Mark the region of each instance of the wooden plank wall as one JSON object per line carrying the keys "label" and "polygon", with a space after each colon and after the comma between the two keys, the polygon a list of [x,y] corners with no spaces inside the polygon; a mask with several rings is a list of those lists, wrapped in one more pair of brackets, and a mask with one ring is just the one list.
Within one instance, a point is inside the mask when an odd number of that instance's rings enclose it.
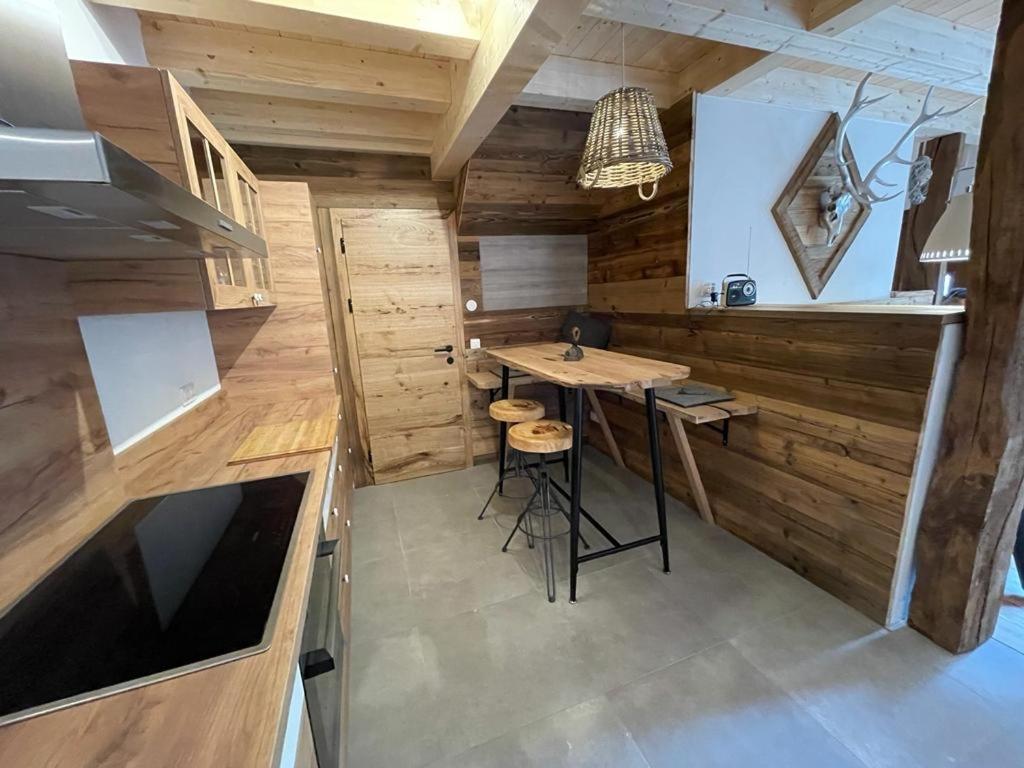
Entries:
{"label": "wooden plank wall", "polygon": [[455,201],[452,183],[431,180],[429,157],[392,155],[237,144],[234,148],[243,161],[261,180],[302,181],[308,183],[315,206],[329,208],[381,208],[438,210],[447,215],[453,210]]}
{"label": "wooden plank wall", "polygon": [[299,182],[261,182],[261,196],[268,248],[272,256],[277,306],[273,308],[207,312],[207,316],[223,389],[236,401],[263,402],[287,401],[334,396],[336,392],[324,301],[318,264],[312,207],[307,184]]}
{"label": "wooden plank wall", "polygon": [[590,306],[594,311],[680,313],[685,309],[685,284],[692,125],[692,97],[687,97],[661,113],[661,118],[674,169],[661,181],[657,195],[647,203],[640,199],[635,188],[624,189],[608,195],[602,206],[599,219],[589,238],[589,264]]}
{"label": "wooden plank wall", "polygon": [[[688,364],[695,379],[727,387],[759,403],[759,415],[732,420],[729,447],[708,427],[686,427],[718,524],[878,621],[885,620],[912,470],[943,317],[845,312],[686,312],[685,303],[691,107],[689,98],[662,114],[675,168],[651,203],[637,204],[635,190],[624,190],[603,208],[601,220],[591,238],[589,280],[591,310],[605,312],[613,325],[612,348],[623,352]],[[639,405],[602,392],[606,413],[627,466],[649,478],[646,425]],[[668,491],[693,506],[685,475],[664,424],[662,438]],[[591,432],[592,443],[604,449],[601,433]]]}
{"label": "wooden plank wall", "polygon": [[[681,316],[623,315],[613,319],[613,350],[688,364],[695,379],[721,385],[759,403],[757,416],[732,419],[729,446],[722,447],[720,435],[704,427],[687,428],[718,523],[881,623],[885,617],[907,497],[942,317],[817,313],[804,319],[764,317],[759,311],[748,316],[691,314]],[[649,477],[644,418],[638,406],[603,393],[607,414],[627,465]],[[673,451],[667,450],[665,466],[669,491],[692,504],[683,469]],[[666,427],[662,437],[665,447],[672,443]]]}
{"label": "wooden plank wall", "polygon": [[577,187],[575,179],[589,126],[590,115],[586,113],[513,106],[506,113],[471,158],[463,172],[458,203],[458,234],[471,236],[492,235],[566,234],[588,233],[593,227],[604,195],[599,192],[592,193]]}
{"label": "wooden plank wall", "polygon": [[[0,492],[5,500],[0,515],[0,609],[101,525],[128,497],[149,491],[154,483],[184,477],[194,482],[198,472],[215,472],[215,467],[191,466],[185,475],[180,469],[197,457],[182,456],[180,439],[161,453],[161,448],[185,420],[199,433],[229,408],[257,403],[293,403],[300,414],[305,403],[335,398],[305,184],[268,184],[263,188],[271,258],[281,257],[276,270],[278,306],[272,310],[236,310],[207,313],[224,391],[125,453],[114,458],[76,318],[81,312],[69,274],[75,264],[0,254],[0,359],[13,363],[0,368],[0,433],[7,437],[0,448]],[[97,296],[88,306],[89,312],[114,313],[139,310],[136,283],[111,274],[111,285],[94,284]],[[163,303],[161,310],[195,309],[186,291],[181,304]]]}
{"label": "wooden plank wall", "polygon": [[[458,182],[457,211],[459,274],[463,304],[462,317],[466,343],[478,338],[483,348],[556,340],[570,306],[506,310],[490,310],[483,300],[480,270],[479,236],[587,234],[594,228],[606,193],[577,189],[575,178],[589,125],[590,114],[525,107],[511,107],[470,160]],[[475,457],[489,457],[495,454],[497,429],[487,415],[488,394],[471,388],[469,393]],[[548,385],[525,387],[516,394],[544,400],[551,415],[557,414],[554,390]],[[483,355],[467,355],[468,370],[496,368]],[[467,299],[474,299],[479,307],[473,313],[464,308]]]}

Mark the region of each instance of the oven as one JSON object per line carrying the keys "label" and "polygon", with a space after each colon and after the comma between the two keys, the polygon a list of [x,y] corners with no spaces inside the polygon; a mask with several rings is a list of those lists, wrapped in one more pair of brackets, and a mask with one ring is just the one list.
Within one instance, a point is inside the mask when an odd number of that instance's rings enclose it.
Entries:
{"label": "oven", "polygon": [[341,547],[338,539],[328,539],[321,527],[301,647],[300,666],[308,713],[318,765],[323,768],[340,766],[342,725],[342,686],[344,639],[341,622],[339,594],[342,577],[341,568]]}

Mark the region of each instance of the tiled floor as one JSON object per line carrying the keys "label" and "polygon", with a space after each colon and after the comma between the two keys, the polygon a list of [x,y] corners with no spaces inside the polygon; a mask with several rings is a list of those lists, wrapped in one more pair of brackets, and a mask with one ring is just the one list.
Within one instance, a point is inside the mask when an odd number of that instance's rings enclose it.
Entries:
{"label": "tiled floor", "polygon": [[1024,654],[1024,588],[1014,563],[1011,559],[1003,601],[994,637],[998,640]]}
{"label": "tiled floor", "polygon": [[[889,633],[775,562],[670,500],[672,574],[662,574],[654,546],[584,565],[578,605],[568,605],[563,552],[557,603],[546,602],[538,555],[519,538],[507,555],[498,551],[514,519],[517,501],[503,500],[485,521],[475,519],[495,477],[495,464],[464,471],[357,491],[354,514],[350,764],[355,768],[399,768],[403,766],[605,766],[617,768],[721,767],[908,768],[1024,766],[1024,655],[995,640],[966,657],[952,657],[910,630]],[[618,536],[655,531],[650,485],[593,452],[586,456],[584,504]]]}

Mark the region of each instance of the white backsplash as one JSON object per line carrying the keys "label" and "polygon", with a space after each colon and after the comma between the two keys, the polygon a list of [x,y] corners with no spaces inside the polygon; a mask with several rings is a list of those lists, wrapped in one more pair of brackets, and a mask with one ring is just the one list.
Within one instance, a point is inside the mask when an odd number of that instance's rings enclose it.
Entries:
{"label": "white backsplash", "polygon": [[204,311],[79,317],[79,324],[114,453],[122,451],[194,407],[218,391],[220,384],[207,320]]}

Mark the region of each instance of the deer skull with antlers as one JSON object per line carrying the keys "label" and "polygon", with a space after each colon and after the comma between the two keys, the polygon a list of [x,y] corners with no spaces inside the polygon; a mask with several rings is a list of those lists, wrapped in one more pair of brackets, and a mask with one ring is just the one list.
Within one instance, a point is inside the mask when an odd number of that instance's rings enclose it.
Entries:
{"label": "deer skull with antlers", "polygon": [[[833,147],[834,160],[841,176],[843,192],[862,205],[868,208],[877,203],[885,202],[899,196],[902,191],[882,192],[874,190],[873,185],[891,189],[898,186],[879,177],[879,173],[885,168],[894,164],[911,166],[914,162],[900,157],[899,153],[904,144],[920,127],[941,117],[950,117],[970,108],[977,100],[956,109],[948,110],[943,107],[929,112],[929,103],[934,88],[929,88],[923,102],[920,114],[901,136],[893,148],[876,163],[862,179],[856,179],[850,169],[851,163],[844,156],[843,149],[847,140],[846,136],[850,123],[863,110],[886,99],[890,94],[869,98],[864,97],[864,90],[872,74],[868,72],[860,82],[856,90],[850,109],[840,122]],[[827,206],[834,204],[840,196],[838,189],[832,194],[821,194],[821,210],[822,222],[830,222],[831,226],[826,227],[829,234],[829,246],[835,242],[838,232],[842,225],[842,217],[836,222],[832,211]]]}

